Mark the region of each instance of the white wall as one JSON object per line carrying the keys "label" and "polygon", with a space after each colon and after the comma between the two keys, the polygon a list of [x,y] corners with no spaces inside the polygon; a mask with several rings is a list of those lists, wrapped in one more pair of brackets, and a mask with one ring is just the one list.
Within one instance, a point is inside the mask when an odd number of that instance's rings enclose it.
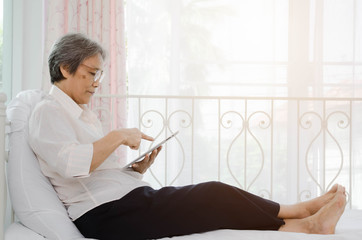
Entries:
{"label": "white wall", "polygon": [[4,31],[3,82],[4,90],[9,99],[14,96],[19,92],[26,89],[41,88],[43,53],[43,10],[44,0],[4,0]]}

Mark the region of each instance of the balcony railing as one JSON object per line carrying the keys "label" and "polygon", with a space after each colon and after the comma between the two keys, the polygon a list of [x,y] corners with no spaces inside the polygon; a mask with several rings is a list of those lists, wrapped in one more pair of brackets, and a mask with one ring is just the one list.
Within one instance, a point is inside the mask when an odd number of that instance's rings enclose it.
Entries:
{"label": "balcony railing", "polygon": [[[361,159],[362,133],[362,98],[319,98],[247,97],[195,97],[173,96],[141,96],[97,95],[92,108],[100,115],[106,130],[117,127],[114,114],[120,115],[117,103],[127,100],[128,127],[138,127],[144,132],[155,137],[157,142],[180,129],[180,132],[175,139],[167,143],[155,163],[144,177],[155,187],[191,184],[210,180],[223,181],[267,198],[284,202],[289,202],[305,200],[325,192],[336,182],[345,185],[348,193],[348,203],[351,208],[361,208],[362,192],[357,188],[362,182],[362,163]],[[152,143],[143,142],[140,152],[152,147]],[[139,154],[128,151],[128,158],[132,158]]]}

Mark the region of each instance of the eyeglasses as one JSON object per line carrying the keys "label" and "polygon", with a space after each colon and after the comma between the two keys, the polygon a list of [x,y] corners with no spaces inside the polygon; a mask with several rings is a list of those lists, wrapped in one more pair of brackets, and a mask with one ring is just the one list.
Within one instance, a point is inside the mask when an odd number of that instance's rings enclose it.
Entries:
{"label": "eyeglasses", "polygon": [[[104,77],[104,75],[105,75],[103,70],[101,70],[97,69],[95,73],[92,72],[92,75],[94,75],[93,81],[95,82],[99,81],[97,82],[101,83]],[[81,65],[85,66],[91,69],[95,69],[95,68],[88,66],[82,63]]]}

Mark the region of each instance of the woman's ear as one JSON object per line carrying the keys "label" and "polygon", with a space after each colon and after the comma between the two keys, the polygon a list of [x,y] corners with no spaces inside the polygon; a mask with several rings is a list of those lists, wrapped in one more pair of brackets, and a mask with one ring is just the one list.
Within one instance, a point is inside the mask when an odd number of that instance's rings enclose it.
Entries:
{"label": "woman's ear", "polygon": [[62,65],[60,66],[60,70],[62,74],[66,79],[69,78],[70,74],[68,71],[68,66]]}

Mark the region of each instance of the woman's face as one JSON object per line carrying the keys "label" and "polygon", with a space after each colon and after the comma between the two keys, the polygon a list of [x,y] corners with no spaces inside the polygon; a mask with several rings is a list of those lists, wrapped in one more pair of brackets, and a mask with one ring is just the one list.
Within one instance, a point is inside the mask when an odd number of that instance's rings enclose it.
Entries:
{"label": "woman's face", "polygon": [[63,74],[66,79],[59,82],[59,87],[78,104],[88,104],[91,98],[95,92],[97,87],[100,85],[99,81],[94,82],[94,77],[97,70],[102,70],[103,64],[103,60],[100,54],[98,54],[84,60],[79,66],[76,72],[72,75],[67,72]]}

